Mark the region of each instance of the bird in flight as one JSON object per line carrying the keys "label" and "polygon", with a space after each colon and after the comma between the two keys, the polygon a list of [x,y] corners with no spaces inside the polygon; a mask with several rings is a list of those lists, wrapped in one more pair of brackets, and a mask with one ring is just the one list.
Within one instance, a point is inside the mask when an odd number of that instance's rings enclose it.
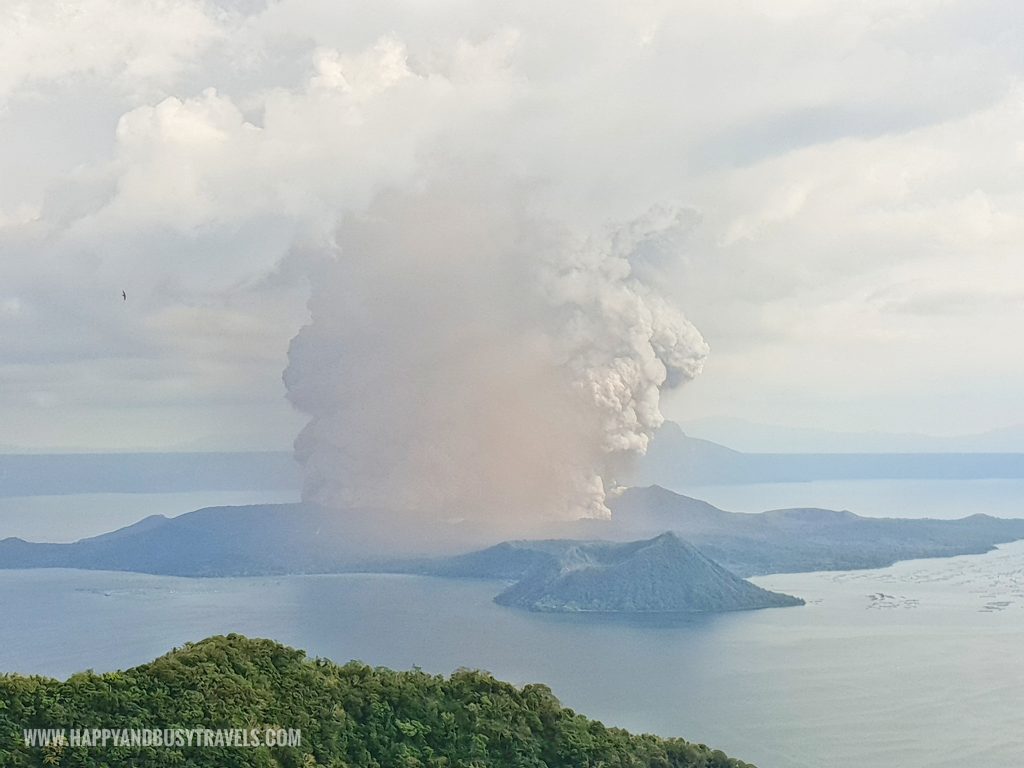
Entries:
{"label": "bird in flight", "polygon": [[123,289],[122,293],[123,301],[126,301],[127,295],[126,297],[126,293]]}

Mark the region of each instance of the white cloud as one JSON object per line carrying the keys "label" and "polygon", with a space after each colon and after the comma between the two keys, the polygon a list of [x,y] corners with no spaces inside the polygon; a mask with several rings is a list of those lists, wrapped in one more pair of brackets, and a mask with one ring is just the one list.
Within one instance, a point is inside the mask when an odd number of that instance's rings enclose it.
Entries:
{"label": "white cloud", "polygon": [[143,93],[155,87],[167,85],[209,45],[223,36],[225,15],[200,0],[81,0],[71,3],[54,0],[15,0],[0,7],[0,27],[5,31],[0,37],[0,104],[12,96],[44,86],[50,82],[74,79],[112,81],[120,88],[132,93]]}
{"label": "white cloud", "polygon": [[[284,345],[304,316],[300,243],[322,238],[341,209],[360,210],[386,185],[406,185],[440,156],[482,160],[533,183],[538,208],[586,227],[633,218],[659,202],[681,203],[693,212],[672,241],[682,254],[653,264],[714,348],[704,375],[675,402],[678,416],[730,412],[751,418],[767,407],[793,422],[919,429],[930,413],[952,413],[972,389],[987,391],[987,405],[960,410],[980,429],[1024,418],[1017,403],[1024,372],[1000,339],[1021,331],[1022,109],[1017,4],[1006,0],[843,3],[831,0],[613,3],[383,2],[346,4],[311,0],[218,4],[193,0],[88,0],[78,3],[18,2],[4,6],[0,42],[0,120],[11,139],[0,151],[0,281],[0,303],[0,373],[20,392],[40,391],[97,412],[124,395],[155,409],[188,396],[207,405],[267,381],[252,409],[287,408],[277,397]],[[0,395],[0,418],[28,402],[7,387]],[[911,410],[887,389],[920,395]],[[93,422],[63,412],[70,425]]]}

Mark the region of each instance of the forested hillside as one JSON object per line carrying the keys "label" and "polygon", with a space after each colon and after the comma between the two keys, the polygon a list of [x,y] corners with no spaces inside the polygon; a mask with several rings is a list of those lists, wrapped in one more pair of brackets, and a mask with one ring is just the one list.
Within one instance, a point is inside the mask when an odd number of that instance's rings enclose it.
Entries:
{"label": "forested hillside", "polygon": [[[198,768],[282,767],[451,768],[584,768],[588,767],[751,768],[717,751],[680,740],[637,735],[605,726],[562,707],[545,685],[517,688],[478,671],[459,671],[448,677],[370,667],[356,662],[338,665],[270,641],[228,635],[189,644],[141,667],[107,674],[80,673],[65,681],[13,675],[0,677],[0,765],[9,768],[25,766],[134,766],[194,766]],[[280,747],[131,748],[25,747],[22,728],[251,728],[269,725],[301,730],[302,746]]]}

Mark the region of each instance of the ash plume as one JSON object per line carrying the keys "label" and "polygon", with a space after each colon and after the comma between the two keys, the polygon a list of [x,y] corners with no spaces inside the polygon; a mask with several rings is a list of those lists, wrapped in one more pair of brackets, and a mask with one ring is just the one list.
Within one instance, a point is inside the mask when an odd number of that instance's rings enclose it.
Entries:
{"label": "ash plume", "polygon": [[528,190],[519,185],[452,171],[434,174],[414,187],[381,193],[363,213],[344,216],[315,269],[310,302],[311,320],[292,341],[285,378],[289,400],[310,419],[296,441],[296,454],[305,471],[304,499],[337,508],[397,510],[424,520],[516,521],[608,516],[606,487],[625,458],[645,452],[651,433],[661,425],[660,395],[697,375],[709,348],[695,327],[642,277],[652,271],[652,253],[667,244],[681,217],[666,209],[599,233],[581,233],[530,211]]}

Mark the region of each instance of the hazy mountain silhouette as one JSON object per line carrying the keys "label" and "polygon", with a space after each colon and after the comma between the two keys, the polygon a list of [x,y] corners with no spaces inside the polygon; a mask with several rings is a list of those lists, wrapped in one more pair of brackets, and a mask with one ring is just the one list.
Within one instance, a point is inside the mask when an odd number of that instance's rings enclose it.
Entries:
{"label": "hazy mountain silhouette", "polygon": [[[801,605],[803,600],[762,589],[730,573],[674,534],[666,533],[652,539],[626,543],[560,541],[532,542],[511,542],[457,559],[457,565],[468,575],[509,578],[519,566],[518,581],[495,598],[497,603],[541,611],[593,612],[712,612]],[[442,566],[441,571],[451,575],[455,569]]]}
{"label": "hazy mountain silhouette", "polygon": [[660,485],[672,487],[712,484],[736,484],[815,481],[820,480],[912,479],[1024,479],[1024,453],[974,452],[806,453],[796,452],[744,453],[707,440],[688,436],[676,423],[668,422],[656,433],[645,456],[640,457],[624,478],[628,485]]}
{"label": "hazy mountain silhouette", "polygon": [[[172,518],[157,516],[107,534],[68,544],[32,543],[15,538],[0,540],[0,568],[68,567],[196,576],[320,573],[359,570],[409,570],[414,555],[429,554],[430,542],[445,544],[448,552],[469,549],[482,539],[479,530],[471,536],[455,524],[440,532],[435,522],[416,526],[409,520],[390,522],[386,514],[375,510],[329,510],[305,503],[206,508]],[[613,500],[612,520],[588,520],[560,525],[555,534],[562,539],[629,541],[673,531],[725,568],[741,576],[778,572],[879,567],[904,559],[986,552],[998,543],[1024,538],[1024,520],[975,515],[958,520],[864,518],[845,511],[814,509],[779,510],[756,514],[729,513],[704,502],[654,486],[629,489]],[[523,566],[540,561],[534,553],[512,552],[506,572],[493,574],[499,578],[520,578]],[[467,560],[451,559],[452,566],[471,570],[472,556]]]}

